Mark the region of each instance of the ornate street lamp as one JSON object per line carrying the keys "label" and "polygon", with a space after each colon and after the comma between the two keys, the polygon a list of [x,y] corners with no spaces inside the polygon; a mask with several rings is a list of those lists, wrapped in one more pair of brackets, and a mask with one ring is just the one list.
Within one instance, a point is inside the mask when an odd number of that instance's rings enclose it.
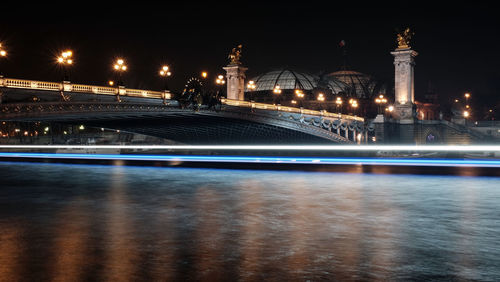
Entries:
{"label": "ornate street lamp", "polygon": [[358,107],[358,103],[356,99],[352,99],[352,97],[349,101],[350,107],[352,108],[353,112],[353,113],[356,117],[356,111]]}
{"label": "ornate street lamp", "polygon": [[123,84],[122,77],[122,73],[126,71],[127,71],[128,67],[125,65],[125,61],[122,59],[117,59],[113,67],[115,71],[117,71],[119,76],[118,85],[118,86],[122,86]]}
{"label": "ornate street lamp", "polygon": [[382,94],[378,96],[375,100],[375,102],[378,106],[378,114],[381,114],[381,109],[383,105],[387,103],[387,99]]}
{"label": "ornate street lamp", "polygon": [[127,71],[128,67],[126,65],[124,60],[122,59],[117,59],[113,67],[114,70],[118,72],[119,79],[118,80],[117,87],[117,91],[116,98],[117,102],[121,102],[120,95],[120,86],[123,86],[122,75],[123,72]]}
{"label": "ornate street lamp", "polygon": [[280,103],[280,101],[279,97],[282,92],[281,87],[280,89],[280,85],[276,84],[274,88],[273,89],[274,97],[273,101],[274,99],[274,103],[275,105],[277,101],[279,105]]}
{"label": "ornate street lamp", "polygon": [[169,66],[163,65],[159,72],[159,75],[164,78],[164,86],[163,99],[163,103],[166,104],[167,96],[170,91],[169,92],[168,81],[167,82],[169,76],[170,77],[172,74],[169,69]]}
{"label": "ornate street lamp", "polygon": [[317,99],[319,102],[320,111],[321,110],[323,110],[323,103],[321,103],[325,101],[324,93],[323,95],[323,93],[319,93],[317,97]]}
{"label": "ornate street lamp", "polygon": [[217,86],[217,93],[216,98],[218,103],[219,101],[222,96],[223,86],[224,86],[226,82],[223,75],[218,75],[215,81],[215,82]]}
{"label": "ornate street lamp", "polygon": [[69,81],[69,77],[67,67],[68,67],[74,64],[73,57],[73,53],[71,50],[67,50],[67,51],[62,52],[60,56],[57,57],[57,63],[62,66],[63,72],[63,81]]}
{"label": "ornate street lamp", "polygon": [[302,103],[304,96],[305,98],[305,95],[303,91],[304,90],[298,89],[295,90],[295,95],[299,101],[299,107],[302,107],[303,105],[303,101]]}
{"label": "ornate street lamp", "polygon": [[164,78],[164,82],[165,82],[164,86],[164,90],[167,91],[169,91],[167,80],[172,74],[170,70],[169,72],[169,66],[165,66],[167,65],[163,66],[162,67],[159,72],[159,75]]}
{"label": "ornate street lamp", "polygon": [[223,86],[225,83],[224,76],[222,75],[218,75],[216,79],[216,84],[219,86]]}
{"label": "ornate street lamp", "polygon": [[254,100],[253,93],[253,92],[256,88],[256,85],[254,81],[252,80],[250,80],[247,84],[247,88],[250,94],[249,100],[252,101]]}
{"label": "ornate street lamp", "polygon": [[342,99],[340,98],[342,97],[337,97],[335,102],[337,109],[338,114],[342,113],[341,112],[341,107],[343,103]]}

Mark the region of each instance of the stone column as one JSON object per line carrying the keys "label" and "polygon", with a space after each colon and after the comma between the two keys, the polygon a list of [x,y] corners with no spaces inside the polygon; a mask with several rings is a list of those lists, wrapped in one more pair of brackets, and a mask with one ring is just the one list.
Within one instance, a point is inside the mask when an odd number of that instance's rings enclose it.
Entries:
{"label": "stone column", "polygon": [[409,48],[398,48],[390,54],[394,55],[395,75],[395,101],[393,117],[402,124],[409,124],[414,123],[415,116],[414,95],[414,67],[415,63],[414,58],[419,54]]}
{"label": "stone column", "polygon": [[231,64],[223,68],[226,72],[227,86],[227,98],[237,100],[244,100],[245,74],[246,68],[238,64]]}

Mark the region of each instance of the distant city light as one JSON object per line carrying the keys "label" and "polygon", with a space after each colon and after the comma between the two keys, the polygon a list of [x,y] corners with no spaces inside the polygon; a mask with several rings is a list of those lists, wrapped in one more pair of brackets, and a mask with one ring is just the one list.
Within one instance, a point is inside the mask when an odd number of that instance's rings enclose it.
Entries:
{"label": "distant city light", "polygon": [[0,41],[0,55],[1,57],[5,57],[7,56],[7,52],[4,48],[2,43]]}

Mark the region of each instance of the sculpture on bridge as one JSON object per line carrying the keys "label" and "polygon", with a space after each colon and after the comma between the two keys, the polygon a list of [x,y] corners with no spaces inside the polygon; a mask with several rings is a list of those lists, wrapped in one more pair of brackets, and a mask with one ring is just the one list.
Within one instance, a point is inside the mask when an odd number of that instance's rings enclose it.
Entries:
{"label": "sculpture on bridge", "polygon": [[197,112],[203,105],[206,105],[208,110],[213,110],[217,111],[221,109],[221,100],[222,94],[220,90],[216,91],[212,90],[207,90],[199,79],[195,78],[191,78],[187,82],[179,100],[179,106],[183,109],[187,108],[191,108]]}
{"label": "sculpture on bridge", "polygon": [[397,35],[398,50],[399,49],[405,49],[410,48],[410,41],[414,33],[410,31],[410,28],[406,28],[403,32],[399,32]]}
{"label": "sculpture on bridge", "polygon": [[230,60],[230,65],[240,65],[241,63],[240,58],[241,60],[242,46],[240,43],[235,49],[234,47],[228,57]]}

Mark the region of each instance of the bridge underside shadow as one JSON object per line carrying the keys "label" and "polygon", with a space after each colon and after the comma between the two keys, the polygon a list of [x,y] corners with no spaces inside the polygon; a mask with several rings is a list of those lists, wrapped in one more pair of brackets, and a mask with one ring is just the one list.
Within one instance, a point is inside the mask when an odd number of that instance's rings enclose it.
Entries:
{"label": "bridge underside shadow", "polygon": [[168,117],[147,117],[122,119],[88,120],[83,123],[90,127],[114,129],[126,132],[134,133],[163,138],[186,144],[332,144],[334,141],[287,128],[240,119],[224,118],[213,116],[205,116],[201,119],[195,116],[170,116]]}

